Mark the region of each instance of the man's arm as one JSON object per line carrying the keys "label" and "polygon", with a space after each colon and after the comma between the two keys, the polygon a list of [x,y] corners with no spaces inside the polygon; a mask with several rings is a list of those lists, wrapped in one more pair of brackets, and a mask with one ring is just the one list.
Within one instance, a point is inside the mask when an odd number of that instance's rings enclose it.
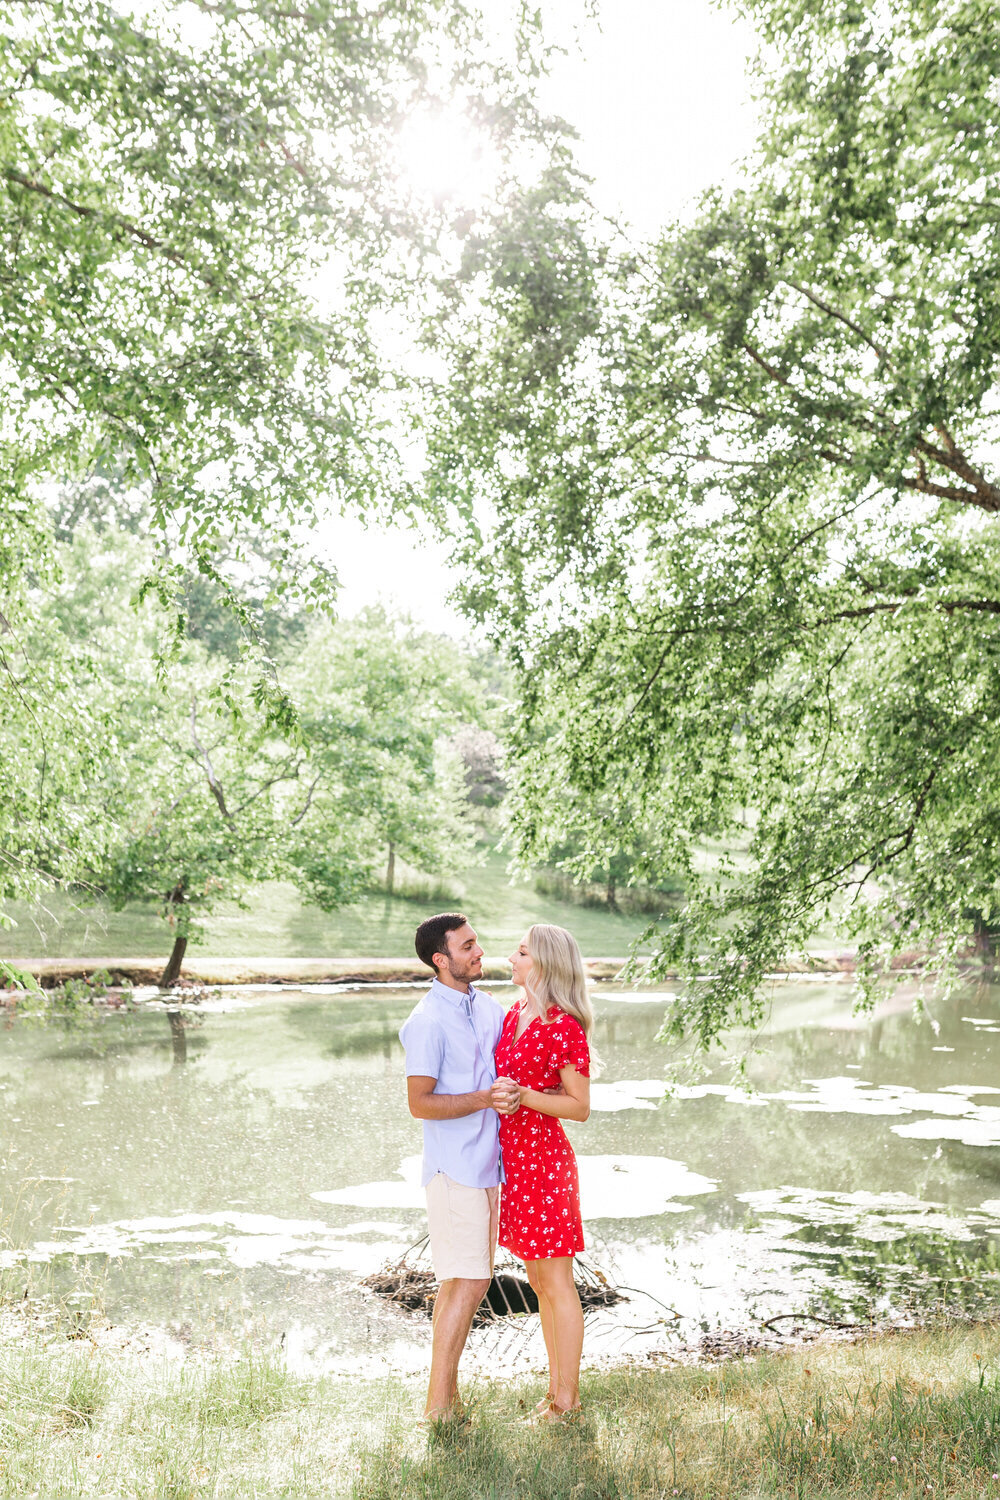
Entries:
{"label": "man's arm", "polygon": [[490,1090],[479,1090],[468,1093],[451,1095],[434,1093],[436,1078],[422,1075],[412,1075],[407,1077],[408,1104],[410,1112],[416,1119],[442,1120],[462,1118],[484,1109],[493,1108],[493,1103]]}

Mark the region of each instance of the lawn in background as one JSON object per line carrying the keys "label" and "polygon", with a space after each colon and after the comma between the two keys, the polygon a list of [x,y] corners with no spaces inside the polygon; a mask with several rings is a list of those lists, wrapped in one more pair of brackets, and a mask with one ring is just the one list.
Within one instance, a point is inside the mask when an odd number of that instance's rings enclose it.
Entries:
{"label": "lawn in background", "polygon": [[[373,896],[330,915],[303,903],[294,886],[281,883],[262,884],[253,894],[247,910],[228,902],[204,920],[204,938],[189,946],[190,957],[244,958],[399,957],[412,955],[414,927],[428,914],[456,906],[467,913],[490,957],[507,956],[534,920],[569,927],[587,957],[624,956],[651,920],[578,905],[537,892],[530,883],[510,884],[504,856],[490,852],[482,863],[448,880],[424,881],[427,895],[419,900]],[[119,913],[57,892],[38,908],[12,902],[7,909],[19,925],[0,932],[0,956],[10,958],[166,957],[173,938],[154,906],[130,906]]]}

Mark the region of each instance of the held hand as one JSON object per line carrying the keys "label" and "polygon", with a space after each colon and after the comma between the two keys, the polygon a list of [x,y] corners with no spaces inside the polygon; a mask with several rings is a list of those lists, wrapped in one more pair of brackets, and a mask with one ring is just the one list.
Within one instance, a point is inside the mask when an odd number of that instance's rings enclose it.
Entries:
{"label": "held hand", "polygon": [[491,1089],[491,1104],[498,1114],[513,1114],[520,1107],[521,1097],[520,1086],[510,1079],[501,1077],[496,1080]]}

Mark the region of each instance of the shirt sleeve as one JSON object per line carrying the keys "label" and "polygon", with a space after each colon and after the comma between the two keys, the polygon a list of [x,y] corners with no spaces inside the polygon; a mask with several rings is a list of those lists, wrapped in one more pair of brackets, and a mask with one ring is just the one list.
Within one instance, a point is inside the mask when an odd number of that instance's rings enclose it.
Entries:
{"label": "shirt sleeve", "polygon": [[582,1026],[574,1017],[564,1015],[555,1023],[551,1063],[556,1070],[572,1064],[580,1076],[590,1077],[590,1057],[588,1041]]}
{"label": "shirt sleeve", "polygon": [[405,1053],[405,1069],[407,1077],[416,1076],[432,1077],[436,1080],[440,1077],[444,1058],[444,1039],[440,1026],[426,1016],[414,1015],[405,1022],[399,1034]]}

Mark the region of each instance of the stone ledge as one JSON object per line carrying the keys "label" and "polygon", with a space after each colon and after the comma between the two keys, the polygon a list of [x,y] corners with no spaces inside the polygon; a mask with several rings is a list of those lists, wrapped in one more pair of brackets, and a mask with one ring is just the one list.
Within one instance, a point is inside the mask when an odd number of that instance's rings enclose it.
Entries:
{"label": "stone ledge", "polygon": [[[226,959],[199,956],[181,966],[181,984],[216,985],[351,983],[428,983],[432,976],[416,959],[400,958],[285,959],[265,958]],[[107,972],[115,983],[129,982],[136,986],[157,985],[166,960],[149,957],[128,958],[112,957],[97,959],[18,959],[10,961],[34,976],[47,989],[70,980],[86,979],[99,971]],[[608,981],[616,976],[625,962],[624,958],[587,960],[587,971],[593,979]],[[510,980],[510,967],[503,959],[484,960],[485,981]]]}
{"label": "stone ledge", "polygon": [[[239,959],[196,956],[182,966],[181,982],[198,985],[301,984],[330,983],[421,983],[432,976],[416,959],[351,957],[305,959],[254,957]],[[129,982],[137,986],[156,985],[167,958],[161,957],[78,959],[12,959],[12,963],[34,975],[46,989],[73,979],[84,979],[101,970],[108,972],[115,983]],[[851,974],[856,969],[856,955],[849,951],[828,950],[808,954],[805,959],[789,961],[775,977],[793,978],[801,974]],[[627,961],[624,957],[600,957],[584,960],[589,977],[601,983],[615,980]],[[894,970],[920,970],[929,962],[927,953],[914,952],[898,955],[892,966]],[[487,982],[510,979],[509,965],[501,958],[484,959],[484,977]],[[677,976],[661,975],[661,982]]]}

